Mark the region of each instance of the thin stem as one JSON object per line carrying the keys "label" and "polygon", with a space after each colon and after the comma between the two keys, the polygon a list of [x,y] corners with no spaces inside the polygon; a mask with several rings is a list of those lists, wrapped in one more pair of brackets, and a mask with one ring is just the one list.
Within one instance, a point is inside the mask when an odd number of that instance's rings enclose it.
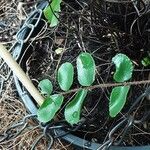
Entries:
{"label": "thin stem", "polygon": [[112,83],[100,84],[87,87],[79,88],[77,88],[70,90],[66,92],[61,92],[60,94],[64,95],[69,94],[75,92],[77,92],[82,89],[87,90],[91,90],[99,88],[106,88],[110,87],[123,86],[138,85],[142,84],[146,84],[150,83],[150,80],[145,80],[143,81],[135,81],[131,82],[117,83]]}

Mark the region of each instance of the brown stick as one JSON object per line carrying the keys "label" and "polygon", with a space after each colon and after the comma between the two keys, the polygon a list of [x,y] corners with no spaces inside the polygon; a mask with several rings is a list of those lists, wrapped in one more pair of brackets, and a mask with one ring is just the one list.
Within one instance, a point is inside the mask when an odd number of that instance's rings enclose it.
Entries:
{"label": "brown stick", "polygon": [[0,56],[7,64],[14,73],[18,78],[20,81],[25,87],[28,91],[38,104],[39,105],[41,105],[43,103],[44,99],[40,94],[36,87],[35,87],[31,81],[26,75],[19,65],[18,64],[14,59],[12,56],[2,44],[0,44]]}
{"label": "brown stick", "polygon": [[143,81],[135,81],[131,82],[117,83],[104,83],[100,84],[87,87],[77,88],[70,90],[66,92],[61,92],[60,94],[64,95],[69,94],[75,92],[77,92],[82,89],[89,90],[91,90],[99,88],[106,88],[120,86],[128,86],[135,85],[146,84],[150,84],[150,80],[145,80]]}

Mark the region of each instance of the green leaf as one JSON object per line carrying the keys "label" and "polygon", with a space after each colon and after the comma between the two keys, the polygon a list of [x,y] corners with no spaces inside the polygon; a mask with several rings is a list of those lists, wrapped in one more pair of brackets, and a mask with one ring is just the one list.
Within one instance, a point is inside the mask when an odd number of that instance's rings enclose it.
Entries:
{"label": "green leaf", "polygon": [[53,86],[50,80],[46,79],[45,79],[41,81],[40,81],[38,85],[39,90],[40,88],[41,93],[47,96],[50,96],[51,92],[52,94]]}
{"label": "green leaf", "polygon": [[78,123],[80,120],[80,115],[82,107],[82,105],[87,94],[87,90],[82,90],[78,91],[78,92],[72,101],[69,103],[68,104],[65,109],[65,117],[66,121],[72,125]]}
{"label": "green leaf", "polygon": [[54,27],[54,26],[58,25],[59,21],[58,19],[59,17],[59,13],[61,10],[60,9],[60,5],[62,0],[52,0],[51,4],[49,5],[51,6],[46,7],[43,12],[44,12],[44,15],[46,19],[47,19],[50,24],[50,27]]}
{"label": "green leaf", "polygon": [[122,109],[126,102],[126,98],[129,90],[130,88],[130,86],[121,86],[117,87],[113,88],[113,89],[110,96],[109,109],[109,114],[111,117],[115,117]]}
{"label": "green leaf", "polygon": [[71,86],[73,82],[74,73],[74,69],[72,64],[68,62],[64,63],[63,63],[58,70],[58,82],[61,89],[65,91],[68,91]]}
{"label": "green leaf", "polygon": [[142,62],[141,60],[142,65],[146,67],[150,65],[150,57],[148,56],[144,58],[143,58]]}
{"label": "green leaf", "polygon": [[113,77],[115,81],[119,82],[123,82],[129,80],[132,76],[133,69],[133,65],[131,61],[126,55],[122,54],[117,54],[116,56],[112,58],[112,62],[114,63],[116,67],[116,71]]}
{"label": "green leaf", "polygon": [[64,97],[62,95],[56,94],[54,95],[53,95],[49,97],[46,99],[45,100],[38,110],[37,113],[38,119],[40,122],[44,122],[45,123],[49,121],[54,118],[54,117],[56,113],[60,108],[63,102]]}
{"label": "green leaf", "polygon": [[77,61],[77,67],[78,79],[79,83],[83,86],[89,86],[94,82],[95,78],[95,63],[93,57],[88,53],[82,53],[78,56]]}

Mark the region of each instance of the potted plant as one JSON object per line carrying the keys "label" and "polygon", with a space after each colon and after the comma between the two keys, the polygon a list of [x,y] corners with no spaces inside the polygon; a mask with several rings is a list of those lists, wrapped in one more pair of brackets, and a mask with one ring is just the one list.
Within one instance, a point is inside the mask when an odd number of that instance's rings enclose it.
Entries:
{"label": "potted plant", "polygon": [[[35,86],[38,86],[45,99],[40,108],[23,86],[16,76],[14,74],[15,83],[18,91],[28,110],[33,114],[37,113],[38,119],[42,122],[47,123],[60,124],[63,119],[62,129],[56,129],[54,133],[56,137],[60,137],[82,149],[86,148],[95,150],[96,149],[133,149],[148,150],[149,148],[148,131],[149,133],[148,123],[149,109],[148,111],[149,101],[145,99],[149,93],[149,89],[144,92],[146,88],[141,84],[150,82],[147,81],[148,71],[143,78],[142,70],[140,70],[143,66],[139,64],[141,57],[137,60],[131,56],[131,58],[123,53],[117,49],[114,43],[114,34],[111,35],[105,31],[108,35],[104,37],[99,41],[96,36],[93,36],[93,28],[88,26],[89,20],[82,16],[86,11],[88,15],[87,8],[80,4],[74,3],[79,6],[78,11],[83,13],[80,17],[80,15],[72,13],[73,7],[63,4],[61,14],[59,17],[58,11],[60,11],[60,0],[56,5],[54,1],[50,5],[44,9],[44,15],[50,22],[51,29],[55,29],[50,38],[44,38],[41,43],[34,43],[35,47],[35,51],[28,47],[24,53],[24,48],[21,49],[20,56],[22,55],[20,65],[29,76],[38,80],[38,85],[35,81]],[[142,142],[137,135],[139,130],[145,131],[138,134],[142,137]],[[51,45],[51,50],[47,49],[47,44]],[[60,18],[66,18],[66,20],[64,19],[62,23]],[[73,19],[81,17],[82,18],[78,20]],[[78,22],[81,26],[76,26]]]}

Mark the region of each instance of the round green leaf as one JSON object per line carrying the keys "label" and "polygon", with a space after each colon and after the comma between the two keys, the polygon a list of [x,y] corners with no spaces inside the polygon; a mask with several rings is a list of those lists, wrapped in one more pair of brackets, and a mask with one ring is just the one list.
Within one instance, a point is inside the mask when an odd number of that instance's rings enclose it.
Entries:
{"label": "round green leaf", "polygon": [[81,90],[79,91],[78,91],[74,99],[69,103],[68,104],[65,109],[65,118],[67,122],[71,124],[71,125],[76,124],[80,121],[80,115],[82,107],[82,105],[87,94],[87,90]]}
{"label": "round green leaf", "polygon": [[78,79],[79,83],[83,86],[89,86],[94,82],[95,78],[95,63],[93,57],[88,53],[82,53],[78,56],[77,61],[77,67]]}
{"label": "round green leaf", "polygon": [[74,69],[72,64],[68,62],[64,63],[63,63],[58,70],[58,82],[61,89],[65,91],[69,90],[69,89],[71,86],[73,82],[74,73]]}
{"label": "round green leaf", "polygon": [[60,108],[63,102],[64,97],[61,95],[56,94],[54,95],[53,95],[49,97],[46,99],[45,100],[38,110],[37,113],[38,119],[40,122],[44,122],[45,123],[49,121],[54,118],[54,117],[56,113]]}
{"label": "round green leaf", "polygon": [[51,92],[52,94],[53,86],[50,80],[46,79],[45,79],[41,81],[40,81],[38,85],[39,90],[40,88],[41,93],[47,96],[50,96]]}
{"label": "round green leaf", "polygon": [[113,89],[110,96],[109,109],[109,114],[111,117],[115,117],[122,109],[125,104],[127,95],[130,88],[130,86],[120,86],[113,88]]}
{"label": "round green leaf", "polygon": [[52,3],[51,1],[50,6],[46,7],[43,12],[44,12],[44,15],[46,19],[47,19],[50,24],[50,27],[54,27],[55,26],[59,23],[58,18],[59,18],[60,6],[62,0],[52,0]]}
{"label": "round green leaf", "polygon": [[126,55],[122,54],[117,54],[116,56],[112,58],[112,62],[114,63],[116,67],[116,71],[113,77],[115,81],[119,82],[123,82],[129,80],[132,76],[133,69],[133,65],[131,61]]}

